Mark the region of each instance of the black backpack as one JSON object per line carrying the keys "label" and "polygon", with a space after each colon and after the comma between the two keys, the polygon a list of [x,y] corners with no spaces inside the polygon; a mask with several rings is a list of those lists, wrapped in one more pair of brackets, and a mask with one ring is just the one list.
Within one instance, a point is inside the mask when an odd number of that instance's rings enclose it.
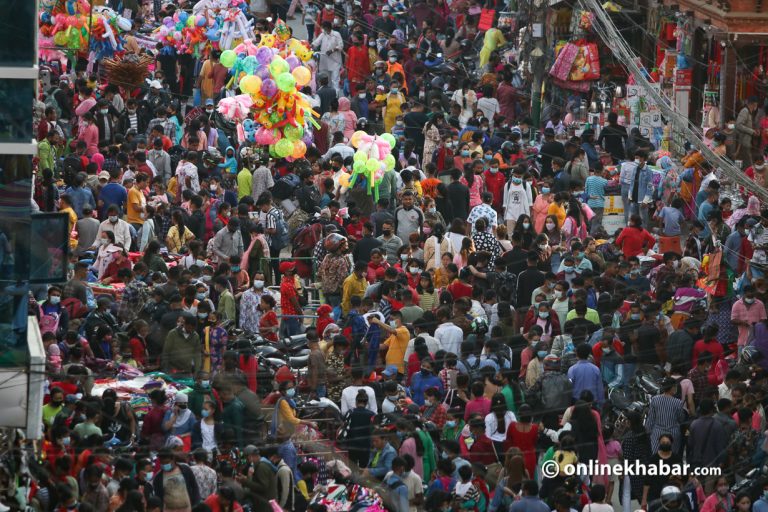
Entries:
{"label": "black backpack", "polygon": [[517,276],[513,273],[504,270],[503,272],[497,273],[491,285],[497,292],[500,301],[510,302],[514,306],[516,302]]}
{"label": "black backpack", "polygon": [[570,405],[573,385],[569,378],[565,374],[558,372],[545,372],[542,377],[541,384],[540,399],[542,408],[548,412],[555,412],[560,413],[566,410]]}
{"label": "black backpack", "polygon": [[481,365],[481,361],[479,357],[475,357],[475,365],[470,364],[466,359],[462,359],[461,361],[464,366],[467,370],[470,379],[470,383],[476,380],[482,380],[482,376],[480,371]]}

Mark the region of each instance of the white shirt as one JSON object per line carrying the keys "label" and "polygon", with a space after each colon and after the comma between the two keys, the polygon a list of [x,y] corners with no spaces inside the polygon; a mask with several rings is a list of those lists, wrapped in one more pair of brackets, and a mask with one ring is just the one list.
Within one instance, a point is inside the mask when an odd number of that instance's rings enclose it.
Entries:
{"label": "white shirt", "polygon": [[504,189],[503,203],[505,220],[517,220],[521,214],[530,215],[531,205],[527,191],[522,184],[517,185],[509,181]]}
{"label": "white shirt", "polygon": [[[410,472],[404,473],[400,476],[408,491],[408,498],[410,504],[417,496],[423,494],[423,481],[420,475],[418,475],[415,471],[411,470]],[[409,505],[409,512],[418,512],[419,508],[413,505]],[[383,481],[386,482],[394,472],[390,471],[385,476]]]}
{"label": "white shirt", "polygon": [[498,432],[498,422],[495,414],[491,412],[485,416],[485,432],[487,437],[493,441],[502,442],[506,440],[506,431],[510,424],[516,421],[516,417],[514,413],[510,411],[507,411],[504,416],[504,423],[505,427],[503,432]]}
{"label": "white shirt", "polygon": [[346,413],[356,407],[356,398],[358,390],[362,389],[366,391],[369,399],[367,409],[376,414],[378,413],[378,409],[375,394],[372,388],[368,386],[357,386],[353,385],[347,387],[342,391],[341,400],[341,411],[342,415],[346,415]]}
{"label": "white shirt", "polygon": [[200,427],[201,425],[202,447],[207,451],[211,452],[217,448],[216,440],[214,434],[214,430],[215,426],[206,424],[204,420],[201,420]]}
{"label": "white shirt", "polygon": [[[417,335],[416,337],[420,337],[424,339],[429,352],[433,354],[440,350],[440,345],[438,341],[433,337],[426,333],[422,333]],[[407,363],[409,357],[414,351],[415,338],[413,338],[408,343],[404,357],[404,359]]]}
{"label": "white shirt", "polygon": [[114,226],[108,219],[101,223],[97,236],[97,240],[100,240],[102,232],[110,231],[114,233],[116,244],[120,244],[125,250],[129,250],[131,245],[131,241],[130,228],[127,222],[119,218],[117,222]]}
{"label": "white shirt", "polygon": [[449,321],[438,326],[435,332],[435,337],[445,351],[456,355],[460,355],[460,348],[464,337],[462,329]]}
{"label": "white shirt", "polygon": [[709,183],[713,181],[717,181],[717,177],[713,171],[703,178],[701,182],[699,191],[703,191],[704,190],[708,187]]}

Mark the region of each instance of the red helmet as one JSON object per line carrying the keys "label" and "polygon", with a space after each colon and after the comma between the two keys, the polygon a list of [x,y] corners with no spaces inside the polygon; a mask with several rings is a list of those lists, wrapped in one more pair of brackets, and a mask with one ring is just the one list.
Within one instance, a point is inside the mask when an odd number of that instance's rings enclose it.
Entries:
{"label": "red helmet", "polygon": [[329,252],[334,252],[338,250],[347,240],[344,236],[338,233],[330,233],[325,239],[323,244],[325,249]]}
{"label": "red helmet", "polygon": [[288,366],[282,366],[275,374],[275,381],[279,384],[283,382],[287,382],[290,381],[295,383],[295,377]]}

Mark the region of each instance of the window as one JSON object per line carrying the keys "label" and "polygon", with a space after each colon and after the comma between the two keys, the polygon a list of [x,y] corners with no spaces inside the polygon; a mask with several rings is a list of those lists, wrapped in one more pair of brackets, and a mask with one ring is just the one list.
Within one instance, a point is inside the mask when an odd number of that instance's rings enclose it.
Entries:
{"label": "window", "polygon": [[[17,67],[31,67],[37,63],[36,48],[36,37],[38,30],[36,6],[36,2],[32,0],[5,0],[2,5],[6,14],[3,17],[3,25],[0,31],[0,66]],[[27,102],[25,106],[30,106]]]}
{"label": "window", "polygon": [[32,126],[32,120],[31,111],[34,99],[35,84],[33,80],[11,79],[0,79],[0,143],[31,143],[34,137]]}

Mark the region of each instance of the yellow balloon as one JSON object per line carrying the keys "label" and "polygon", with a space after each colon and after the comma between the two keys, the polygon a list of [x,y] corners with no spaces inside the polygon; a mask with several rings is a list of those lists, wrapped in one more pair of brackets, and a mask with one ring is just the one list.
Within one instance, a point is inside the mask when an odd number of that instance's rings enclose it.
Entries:
{"label": "yellow balloon", "polygon": [[311,73],[309,69],[303,66],[298,66],[291,72],[296,81],[296,85],[299,87],[303,87],[310,83],[311,77]]}
{"label": "yellow balloon", "polygon": [[262,83],[262,81],[260,77],[253,75],[247,75],[240,80],[239,87],[243,93],[254,95],[257,94],[260,90]]}
{"label": "yellow balloon", "polygon": [[355,132],[354,132],[351,138],[350,139],[350,143],[353,147],[357,148],[359,144],[362,137],[366,135],[366,132],[360,130]]}
{"label": "yellow balloon", "polygon": [[343,173],[339,178],[339,184],[343,187],[349,187],[349,182],[350,178],[348,173]]}

